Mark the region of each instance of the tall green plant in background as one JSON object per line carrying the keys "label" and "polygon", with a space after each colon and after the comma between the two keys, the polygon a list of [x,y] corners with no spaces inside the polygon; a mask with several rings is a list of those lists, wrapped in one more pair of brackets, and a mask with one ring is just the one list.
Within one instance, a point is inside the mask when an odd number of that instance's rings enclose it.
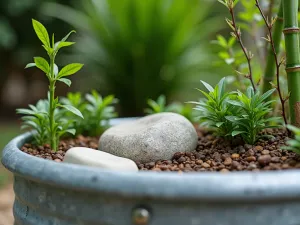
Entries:
{"label": "tall green plant in background", "polygon": [[218,15],[210,18],[211,9],[215,6],[214,1],[206,0],[191,0],[187,1],[179,0],[149,0],[145,1],[135,0],[124,0],[120,1],[110,0],[93,1],[89,0],[82,0],[82,5],[73,8],[57,4],[46,4],[43,11],[48,15],[61,19],[71,24],[84,34],[77,42],[77,52],[80,57],[86,59],[87,68],[94,68],[98,76],[98,82],[104,80],[101,90],[108,88],[110,93],[115,93],[117,98],[120,99],[121,116],[141,115],[148,98],[156,99],[162,93],[169,97],[186,84],[192,81],[197,75],[206,76],[216,70],[210,65],[211,60],[207,44],[210,36],[220,25]]}
{"label": "tall green plant in background", "polygon": [[299,127],[300,125],[300,88],[299,90],[300,84],[300,58],[299,39],[298,16],[298,6],[299,2],[294,0],[284,0],[283,3],[284,27],[283,31],[285,36],[286,56],[286,70],[288,77],[288,88],[290,92],[289,102],[291,122],[295,125]]}

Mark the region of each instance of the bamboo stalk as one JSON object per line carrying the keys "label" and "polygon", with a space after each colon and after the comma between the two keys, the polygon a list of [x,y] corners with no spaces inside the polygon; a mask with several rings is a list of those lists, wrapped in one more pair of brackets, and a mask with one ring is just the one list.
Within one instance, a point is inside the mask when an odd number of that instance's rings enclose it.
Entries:
{"label": "bamboo stalk", "polygon": [[281,3],[283,3],[284,28],[283,32],[285,37],[286,55],[286,70],[288,78],[288,89],[290,93],[289,100],[289,104],[291,119],[291,123],[296,126],[300,127],[300,59],[299,38],[298,17],[297,19],[298,13],[298,1],[292,0],[285,0]]}
{"label": "bamboo stalk", "polygon": [[[269,83],[274,80],[274,76],[276,71],[276,63],[273,55],[273,51],[272,46],[270,46],[268,52],[267,58],[267,62],[263,78],[263,82],[262,93],[264,93],[272,88],[272,85]],[[272,38],[274,43],[274,47],[277,54],[278,55],[279,53],[283,27],[283,12],[282,3],[280,2],[279,10],[278,12],[277,19],[273,27]]]}

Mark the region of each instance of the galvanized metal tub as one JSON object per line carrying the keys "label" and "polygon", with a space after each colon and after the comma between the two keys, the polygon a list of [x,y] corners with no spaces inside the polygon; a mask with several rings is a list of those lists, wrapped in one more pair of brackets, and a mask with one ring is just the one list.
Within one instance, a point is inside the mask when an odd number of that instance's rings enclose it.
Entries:
{"label": "galvanized metal tub", "polygon": [[[146,224],[153,225],[300,225],[300,172],[295,170],[275,172],[240,172],[223,174],[214,172],[206,173],[198,173],[178,174],[170,172],[159,173],[151,172],[117,172],[84,166],[54,162],[31,156],[18,150],[32,136],[28,133],[19,136],[12,140],[4,149],[2,162],[7,169],[14,173],[14,189],[16,196],[14,206],[15,225],[128,225],[135,224],[142,225]],[[120,120],[115,120],[112,124],[118,124]]]}

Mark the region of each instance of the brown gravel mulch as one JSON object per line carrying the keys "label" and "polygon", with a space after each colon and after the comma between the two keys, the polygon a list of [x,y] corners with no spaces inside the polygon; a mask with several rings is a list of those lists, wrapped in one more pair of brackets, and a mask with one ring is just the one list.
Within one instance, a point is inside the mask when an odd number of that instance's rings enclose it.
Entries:
{"label": "brown gravel mulch", "polygon": [[[142,163],[136,162],[140,170],[163,171],[190,172],[221,171],[219,172],[242,171],[280,170],[300,168],[300,157],[293,152],[281,149],[281,146],[285,144],[288,139],[286,131],[278,129],[266,129],[263,134],[273,135],[273,138],[266,140],[260,140],[254,145],[244,144],[241,139],[237,138],[231,141],[216,137],[206,130],[202,129],[198,129],[198,145],[195,151],[191,152],[179,152],[175,153],[171,160],[162,160],[154,162]],[[34,156],[56,161],[61,162],[67,150],[72,147],[87,147],[97,149],[99,139],[95,137],[87,137],[79,136],[75,139],[67,139],[60,142],[59,151],[55,152],[50,149],[49,145],[39,146],[37,147],[30,144],[25,144],[21,149],[25,152]]]}

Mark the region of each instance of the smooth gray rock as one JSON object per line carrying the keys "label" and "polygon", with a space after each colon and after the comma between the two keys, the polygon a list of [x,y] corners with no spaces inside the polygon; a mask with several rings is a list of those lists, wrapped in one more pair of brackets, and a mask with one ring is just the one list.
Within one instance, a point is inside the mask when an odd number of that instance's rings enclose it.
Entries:
{"label": "smooth gray rock", "polygon": [[99,141],[99,149],[106,152],[122,157],[128,158],[134,160],[134,161],[145,162],[167,159],[171,159],[174,153],[180,151],[191,151],[196,149],[198,137],[195,129],[191,122],[181,115],[174,113],[157,113],[159,114],[150,115],[131,122],[127,122],[110,128],[103,133]]}
{"label": "smooth gray rock", "polygon": [[70,163],[89,166],[102,168],[114,170],[125,171],[138,171],[137,165],[131,160],[126,158],[118,157],[108,153],[88,148],[82,147],[73,147],[67,151],[63,161],[65,163]]}

